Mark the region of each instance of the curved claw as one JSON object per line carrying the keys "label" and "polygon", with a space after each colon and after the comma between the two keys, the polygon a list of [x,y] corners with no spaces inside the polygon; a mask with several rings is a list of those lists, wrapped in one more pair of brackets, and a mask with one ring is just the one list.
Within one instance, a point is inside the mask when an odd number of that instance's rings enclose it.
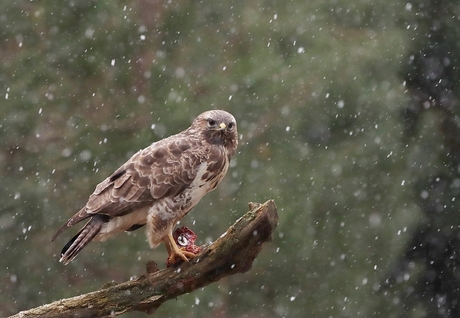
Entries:
{"label": "curved claw", "polygon": [[164,242],[166,246],[168,253],[169,256],[167,260],[167,265],[169,266],[177,264],[181,262],[182,261],[188,262],[190,258],[196,257],[195,256],[195,254],[187,251],[183,248],[179,248],[173,238],[172,234],[168,233],[163,239]]}
{"label": "curved claw", "polygon": [[186,251],[184,250],[186,249],[181,248],[169,255],[167,262],[168,265],[174,265],[179,263],[183,261],[188,262],[190,261],[188,260],[196,256],[194,255],[196,254]]}

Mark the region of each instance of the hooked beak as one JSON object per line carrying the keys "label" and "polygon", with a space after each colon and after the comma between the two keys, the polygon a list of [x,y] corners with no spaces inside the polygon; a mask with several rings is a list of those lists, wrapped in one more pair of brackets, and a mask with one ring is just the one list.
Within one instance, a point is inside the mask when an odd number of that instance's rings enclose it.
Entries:
{"label": "hooked beak", "polygon": [[220,123],[219,126],[220,127],[216,130],[220,131],[224,130],[226,128],[226,124],[224,123]]}

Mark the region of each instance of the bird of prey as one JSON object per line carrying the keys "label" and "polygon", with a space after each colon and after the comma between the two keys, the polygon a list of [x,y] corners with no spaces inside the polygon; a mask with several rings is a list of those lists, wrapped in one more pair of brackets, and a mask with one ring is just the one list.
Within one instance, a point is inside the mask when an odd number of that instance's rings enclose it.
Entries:
{"label": "bird of prey", "polygon": [[96,186],[86,205],[61,226],[53,236],[52,241],[66,229],[84,220],[89,220],[83,227],[62,249],[60,262],[67,264],[73,260],[91,240],[103,241],[122,231],[133,231],[145,225],[148,241],[152,249],[164,241],[168,252],[168,263],[173,264],[191,258],[195,255],[178,247],[173,238],[172,232],[176,223],[188,213],[200,200],[205,194],[215,189],[226,174],[231,156],[235,154],[238,142],[237,126],[235,118],[228,112],[221,110],[210,110],[199,115],[189,128],[177,134],[156,142],[136,153],[110,176]]}

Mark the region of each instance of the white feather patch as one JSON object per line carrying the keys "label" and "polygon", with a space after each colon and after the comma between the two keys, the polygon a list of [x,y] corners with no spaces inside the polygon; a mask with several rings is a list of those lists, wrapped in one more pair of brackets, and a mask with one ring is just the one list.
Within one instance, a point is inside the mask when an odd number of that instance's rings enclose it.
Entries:
{"label": "white feather patch", "polygon": [[105,223],[98,234],[95,239],[100,241],[104,241],[107,239],[120,232],[126,231],[128,229],[132,226],[138,224],[145,224],[146,222],[148,212],[151,207],[147,206],[134,212],[121,216],[112,218],[109,222]]}

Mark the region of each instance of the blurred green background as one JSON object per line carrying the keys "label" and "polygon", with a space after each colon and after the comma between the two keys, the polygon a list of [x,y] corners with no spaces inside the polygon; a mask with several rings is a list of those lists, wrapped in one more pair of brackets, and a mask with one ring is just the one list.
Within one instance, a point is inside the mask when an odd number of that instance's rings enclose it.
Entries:
{"label": "blurred green background", "polygon": [[[416,255],[408,255],[421,232],[443,233],[448,243],[458,235],[459,163],[457,159],[458,113],[460,6],[457,1],[336,0],[286,1],[159,0],[121,1],[31,1],[19,0],[0,3],[0,179],[0,315],[5,316],[59,299],[93,291],[109,281],[124,281],[144,273],[147,260],[155,260],[163,267],[167,256],[164,246],[150,251],[142,229],[104,243],[92,243],[67,267],[58,262],[60,249],[78,228],[68,230],[54,242],[49,241],[57,228],[84,204],[96,185],[139,149],[188,127],[195,116],[208,109],[226,109],[237,118],[241,144],[224,181],[181,222],[198,233],[198,244],[215,240],[247,210],[247,203],[274,199],[279,209],[279,224],[272,243],[266,245],[249,273],[233,276],[164,304],[155,314],[163,317],[453,317],[459,298],[449,299],[449,292],[459,289],[460,284],[434,292],[425,289],[431,261],[427,261],[432,250],[447,251],[447,245],[439,244]],[[455,243],[451,252],[435,260],[458,277]],[[433,217],[426,209],[439,206]],[[134,312],[123,317],[148,317]],[[432,189],[440,189],[438,198],[432,196]],[[446,185],[438,188],[439,174]]]}

